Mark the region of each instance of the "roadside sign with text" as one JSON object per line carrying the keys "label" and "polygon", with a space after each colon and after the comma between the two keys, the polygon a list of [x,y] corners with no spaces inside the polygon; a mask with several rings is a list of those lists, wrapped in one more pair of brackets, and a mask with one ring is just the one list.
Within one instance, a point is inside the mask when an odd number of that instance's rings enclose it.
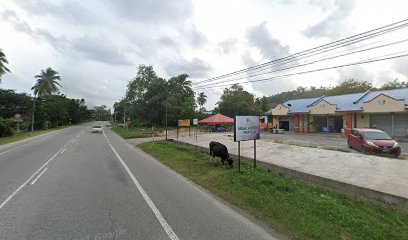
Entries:
{"label": "roadside sign with text", "polygon": [[190,125],[190,119],[185,119],[187,120],[178,120],[178,126],[181,127],[189,127]]}
{"label": "roadside sign with text", "polygon": [[235,142],[251,140],[256,140],[260,138],[260,125],[259,116],[236,116],[235,119],[234,136],[234,140]]}
{"label": "roadside sign with text", "polygon": [[198,125],[198,119],[193,119],[193,125]]}
{"label": "roadside sign with text", "polygon": [[22,115],[18,113],[16,113],[15,116],[15,121],[18,122],[22,122]]}

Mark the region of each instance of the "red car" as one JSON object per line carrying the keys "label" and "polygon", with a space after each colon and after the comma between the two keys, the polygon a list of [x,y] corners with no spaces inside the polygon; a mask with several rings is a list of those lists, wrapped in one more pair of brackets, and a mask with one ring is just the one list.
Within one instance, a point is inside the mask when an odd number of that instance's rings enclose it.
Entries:
{"label": "red car", "polygon": [[386,133],[380,130],[376,129],[352,129],[348,137],[348,144],[349,148],[353,148],[367,154],[390,154],[396,157],[400,155],[401,149],[398,142],[394,140]]}

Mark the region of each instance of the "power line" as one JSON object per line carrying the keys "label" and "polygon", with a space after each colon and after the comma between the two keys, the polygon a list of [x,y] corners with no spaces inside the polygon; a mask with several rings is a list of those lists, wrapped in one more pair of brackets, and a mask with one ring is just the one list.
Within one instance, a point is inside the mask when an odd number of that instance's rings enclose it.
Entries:
{"label": "power line", "polygon": [[351,55],[368,51],[390,46],[402,43],[408,41],[408,39],[402,39],[404,40],[397,41],[390,43],[384,44],[377,46],[347,53],[321,59],[316,60],[303,64],[288,67],[275,70],[272,70],[267,72],[263,72],[246,76],[230,79],[223,80],[202,85],[196,86],[194,86],[198,88],[200,87],[204,87],[216,84],[228,82],[232,82],[237,80],[246,79],[254,77],[272,73],[279,72],[291,69],[303,67],[305,66],[314,64],[318,62],[321,62],[338,58]]}
{"label": "power line", "polygon": [[[358,65],[370,63],[383,61],[387,60],[400,58],[408,56],[408,54],[404,54],[402,55],[398,55],[396,56],[377,59],[371,60],[367,60],[353,63],[340,65],[329,67],[317,69],[306,71],[288,74],[276,76],[274,77],[255,80],[253,80],[241,83],[237,83],[240,84],[257,83],[267,81],[275,80],[275,79],[287,77],[299,75],[311,73],[328,70],[340,68],[345,67]],[[201,87],[203,88],[198,87],[196,88],[201,90],[203,89],[207,89],[223,87],[231,86],[236,83],[232,83],[234,84],[228,84],[215,86]],[[403,52],[408,51],[407,49]]]}
{"label": "power line", "polygon": [[209,82],[227,77],[232,76],[261,68],[264,68],[270,65],[281,62],[288,61],[292,61],[297,60],[299,56],[309,55],[311,54],[316,55],[338,48],[343,47],[372,38],[394,31],[399,30],[408,26],[408,19],[407,19],[378,28],[368,31],[349,37],[326,44],[303,51],[281,58],[268,62],[262,64],[247,68],[236,71],[198,82],[192,84],[199,84]]}
{"label": "power line", "polygon": [[[350,45],[362,41],[375,37],[394,31],[407,27],[407,23],[388,29],[368,35],[356,38],[356,36],[363,35],[360,34],[340,40],[327,44],[297,53],[288,56],[283,58],[277,59],[272,61],[248,68],[237,71],[227,74],[194,83],[194,84],[198,84],[219,79],[226,77],[244,73],[248,71],[251,71],[255,69],[264,68],[269,66],[278,62],[288,61],[292,62],[299,59],[297,56],[307,55],[322,49],[327,49],[322,52],[325,52]],[[313,55],[317,55],[323,53],[321,52]],[[343,41],[342,44],[338,42]],[[333,46],[327,46],[331,44]],[[375,31],[372,30],[368,32]],[[311,56],[306,56],[305,58]],[[357,39],[351,39],[355,38]],[[406,21],[408,20],[403,20]],[[344,41],[347,40],[349,41]]]}

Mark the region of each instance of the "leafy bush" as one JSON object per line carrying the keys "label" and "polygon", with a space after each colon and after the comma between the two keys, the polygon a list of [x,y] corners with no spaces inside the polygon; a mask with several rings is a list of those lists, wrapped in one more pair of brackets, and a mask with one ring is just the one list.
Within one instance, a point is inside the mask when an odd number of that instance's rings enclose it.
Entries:
{"label": "leafy bush", "polygon": [[13,135],[13,129],[14,123],[11,119],[7,119],[0,117],[0,137],[10,136]]}

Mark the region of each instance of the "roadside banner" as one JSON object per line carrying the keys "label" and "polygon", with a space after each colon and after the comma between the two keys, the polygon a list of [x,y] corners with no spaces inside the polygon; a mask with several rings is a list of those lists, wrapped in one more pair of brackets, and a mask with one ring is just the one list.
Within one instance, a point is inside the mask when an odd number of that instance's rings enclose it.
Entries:
{"label": "roadside banner", "polygon": [[259,116],[236,116],[235,119],[234,136],[234,140],[235,142],[251,140],[256,140],[260,138],[260,125]]}
{"label": "roadside banner", "polygon": [[198,125],[198,119],[193,119],[193,125]]}
{"label": "roadside banner", "polygon": [[181,127],[189,127],[190,125],[190,119],[185,119],[187,120],[178,120],[178,126]]}

